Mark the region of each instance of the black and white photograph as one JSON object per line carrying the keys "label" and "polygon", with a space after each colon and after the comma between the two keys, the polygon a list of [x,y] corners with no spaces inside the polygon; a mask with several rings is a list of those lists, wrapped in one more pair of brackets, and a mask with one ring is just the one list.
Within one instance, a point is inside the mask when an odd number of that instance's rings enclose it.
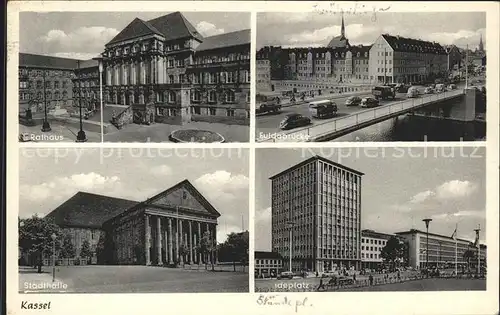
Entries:
{"label": "black and white photograph", "polygon": [[189,142],[204,143],[249,142],[250,102],[250,13],[199,12],[24,12],[20,13],[19,52],[19,140],[39,142],[125,142],[182,143]]}
{"label": "black and white photograph", "polygon": [[248,292],[249,210],[248,150],[244,149],[71,149],[67,148],[47,149],[20,149],[19,226],[19,293],[189,293]]}
{"label": "black and white photograph", "polygon": [[[404,291],[465,291],[486,290],[487,259],[486,228],[486,152],[484,147],[429,147],[359,148],[337,148],[257,149],[256,155],[255,204],[255,240],[255,292]],[[425,181],[414,180],[425,173]]]}
{"label": "black and white photograph", "polygon": [[256,47],[256,142],[387,141],[484,141],[486,137],[486,12],[347,12],[317,9],[313,12],[291,13],[266,12],[257,14]]}

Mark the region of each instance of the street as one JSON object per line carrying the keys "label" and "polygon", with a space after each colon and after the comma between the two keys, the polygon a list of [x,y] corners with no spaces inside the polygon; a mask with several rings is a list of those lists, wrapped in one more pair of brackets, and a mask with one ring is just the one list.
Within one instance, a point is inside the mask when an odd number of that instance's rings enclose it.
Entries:
{"label": "street", "polygon": [[[259,140],[261,133],[265,135],[282,132],[279,128],[279,123],[288,114],[297,113],[311,118],[311,126],[321,124],[332,121],[341,117],[353,114],[367,109],[359,106],[346,106],[345,101],[350,96],[341,96],[337,95],[331,96],[327,94],[311,99],[306,99],[306,103],[290,106],[284,103],[281,112],[264,114],[256,116],[256,140]],[[337,104],[338,108],[337,116],[330,118],[322,119],[312,118],[309,112],[308,106],[308,102],[313,101],[325,100],[328,99],[332,99]],[[396,93],[396,99],[381,100],[379,104],[382,106],[407,99],[406,93]],[[357,96],[362,97],[373,97],[370,91],[366,92],[360,92]],[[423,94],[425,87],[423,86],[416,86],[421,96]],[[465,82],[460,82],[457,86],[458,89],[465,87]]]}
{"label": "street", "polygon": [[[248,292],[248,272],[221,271],[217,272],[207,271],[203,268],[199,270],[195,269],[189,270],[148,266],[57,266],[56,271],[56,282],[67,286],[66,290],[59,290],[62,285],[56,290],[45,290],[41,292],[53,293],[58,291],[88,293],[131,293],[135,292],[146,293],[186,293]],[[19,290],[21,294],[29,284],[52,283],[52,267],[44,267],[44,273],[38,275],[34,269],[27,267],[20,267],[19,276]],[[33,293],[41,293],[39,289]]]}

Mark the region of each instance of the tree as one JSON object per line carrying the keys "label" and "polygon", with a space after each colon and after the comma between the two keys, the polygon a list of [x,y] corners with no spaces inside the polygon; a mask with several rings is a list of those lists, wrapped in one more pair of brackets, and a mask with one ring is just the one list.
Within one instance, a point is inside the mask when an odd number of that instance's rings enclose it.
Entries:
{"label": "tree", "polygon": [[179,257],[181,257],[184,259],[181,259],[183,267],[185,266],[185,258],[189,251],[187,247],[184,243],[181,243],[179,246]]}
{"label": "tree", "polygon": [[467,262],[467,268],[470,273],[470,267],[471,261],[473,261],[474,260],[476,256],[476,252],[473,250],[471,250],[470,248],[466,250],[463,255],[464,260]]}
{"label": "tree", "polygon": [[388,262],[393,270],[395,269],[396,263],[400,259],[404,260],[405,255],[406,251],[406,245],[397,238],[392,236],[387,242],[381,252],[381,257],[387,262]]}
{"label": "tree", "polygon": [[71,234],[65,233],[63,237],[61,249],[59,255],[60,258],[74,258],[76,254],[76,251],[72,242]]}
{"label": "tree", "polygon": [[[38,267],[38,273],[42,273],[43,256],[51,256],[53,245],[52,235],[55,234],[58,240],[61,238],[62,232],[60,228],[50,220],[34,215],[30,218],[18,220],[19,224],[19,246],[21,250],[28,253],[32,259],[33,266]],[[56,246],[60,243],[56,241]]]}
{"label": "tree", "polygon": [[80,251],[80,257],[85,258],[87,262],[87,264],[92,257],[93,255],[92,249],[91,251],[89,240],[85,239],[82,244]]}
{"label": "tree", "polygon": [[238,233],[232,233],[228,234],[227,240],[220,246],[221,254],[225,254],[228,259],[233,262],[233,270],[236,271],[236,262],[240,262],[244,267],[248,262],[249,238],[249,231]]}
{"label": "tree", "polygon": [[[212,270],[214,270],[213,259],[212,260],[214,251],[216,247],[214,243],[215,241],[212,237],[209,231],[206,231],[200,240],[200,243],[198,247],[199,252],[201,253],[204,258],[205,256],[205,261],[208,262],[208,257],[210,257],[211,264],[212,266]],[[207,262],[205,265],[205,269],[207,269]]]}

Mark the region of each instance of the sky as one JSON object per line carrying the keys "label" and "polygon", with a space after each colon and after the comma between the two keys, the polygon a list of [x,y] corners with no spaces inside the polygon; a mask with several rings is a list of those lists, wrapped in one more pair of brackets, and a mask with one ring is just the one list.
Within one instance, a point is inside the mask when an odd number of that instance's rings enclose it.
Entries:
{"label": "sky", "polygon": [[[76,58],[85,60],[95,57],[104,51],[104,45],[108,42],[137,17],[147,21],[172,12],[50,12],[46,13],[32,12],[21,12],[20,17],[20,52],[48,55],[60,57]],[[189,22],[205,37],[250,28],[250,13],[202,12],[182,12]]]}
{"label": "sky", "polygon": [[413,228],[425,231],[424,218],[433,218],[428,232],[450,236],[458,225],[457,237],[473,241],[475,237],[474,229],[481,225],[481,239],[484,243],[486,230],[485,161],[485,148],[395,148],[350,148],[260,149],[256,150],[256,164],[255,193],[256,197],[255,216],[255,250],[271,251],[271,184],[270,177],[314,155],[318,155],[359,171],[365,174],[362,178],[361,228],[388,233],[406,231]]}
{"label": "sky", "polygon": [[73,148],[43,149],[20,149],[20,177],[19,216],[23,218],[36,214],[44,216],[78,192],[81,191],[137,201],[143,201],[171,187],[185,179],[189,180],[220,213],[217,236],[218,242],[224,242],[228,233],[248,230],[249,206],[249,178],[248,169],[249,165],[248,150],[244,149],[127,149],[114,148],[106,149],[91,149]]}
{"label": "sky", "polygon": [[[465,48],[467,43],[472,50],[479,44],[480,34],[483,34],[483,44],[486,49],[486,16],[484,12],[437,12],[415,13],[399,12],[395,13],[385,12],[364,12],[352,13],[346,12],[344,15],[346,36],[352,45],[371,45],[382,34],[386,33],[430,41],[436,41],[443,45],[453,44]],[[341,34],[341,12],[305,12],[303,13],[261,13],[257,15],[257,49],[267,45],[275,45],[287,47],[317,47],[326,46],[331,38]]]}

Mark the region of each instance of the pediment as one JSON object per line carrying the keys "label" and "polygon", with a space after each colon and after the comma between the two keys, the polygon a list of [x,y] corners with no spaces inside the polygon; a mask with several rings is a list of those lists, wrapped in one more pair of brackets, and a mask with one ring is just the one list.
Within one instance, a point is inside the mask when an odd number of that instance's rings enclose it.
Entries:
{"label": "pediment", "polygon": [[161,207],[178,207],[181,209],[187,209],[198,212],[201,214],[203,213],[219,217],[220,215],[218,212],[189,181],[186,180],[162,192],[148,200],[146,204]]}

